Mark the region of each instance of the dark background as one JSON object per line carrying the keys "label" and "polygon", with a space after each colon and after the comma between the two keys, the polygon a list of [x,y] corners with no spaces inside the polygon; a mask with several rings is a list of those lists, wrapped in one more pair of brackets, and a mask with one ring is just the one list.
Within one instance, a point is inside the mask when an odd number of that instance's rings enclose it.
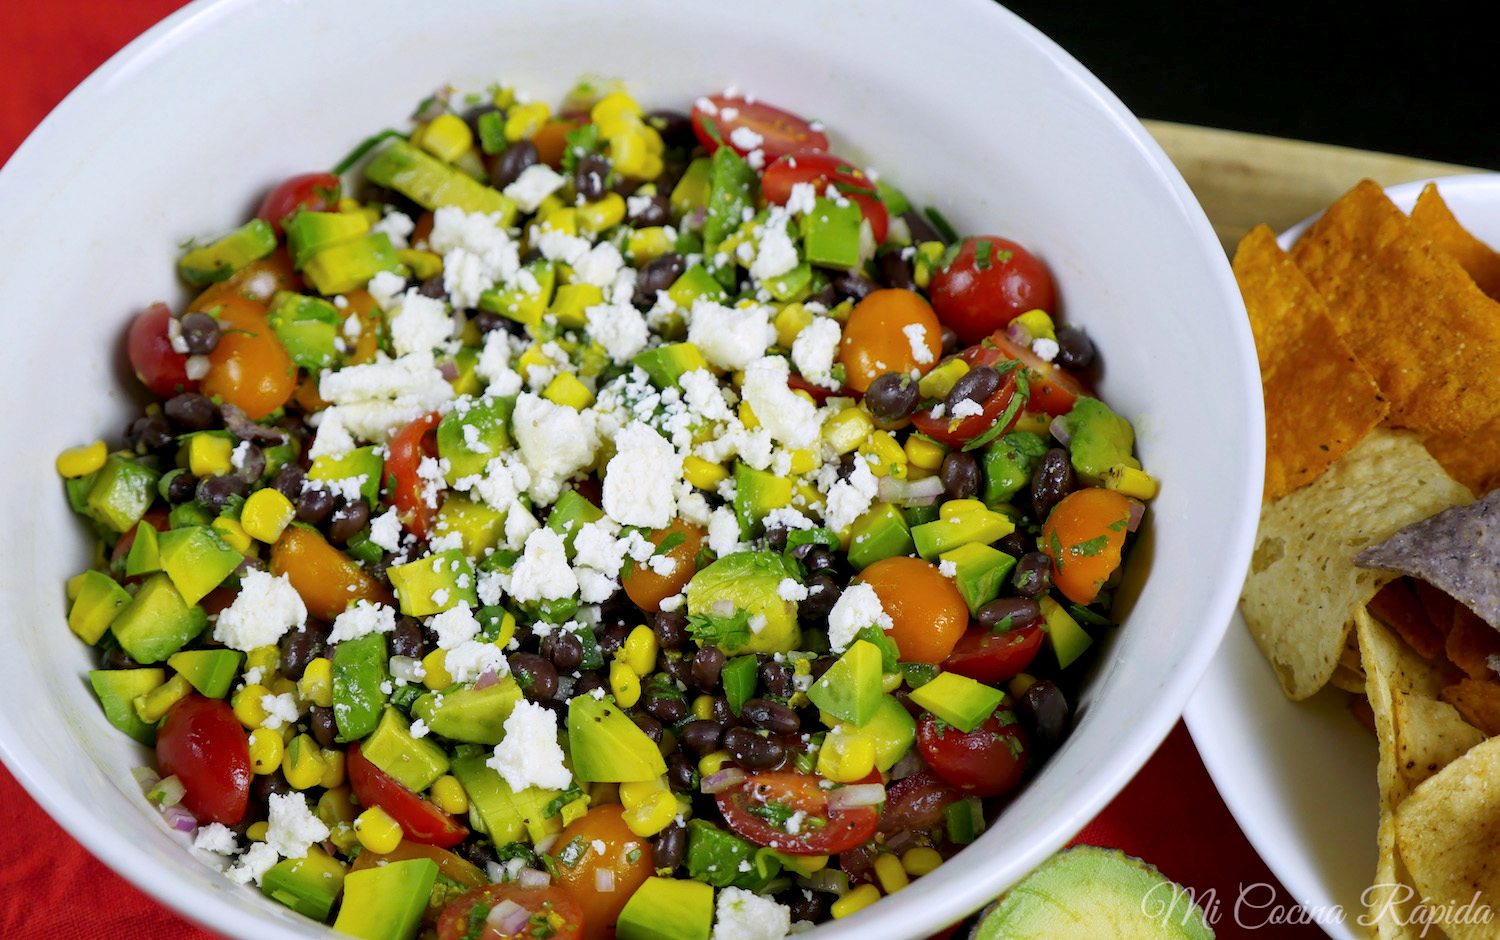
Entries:
{"label": "dark background", "polygon": [[1403,4],[1332,2],[1141,2],[1083,3],[1013,0],[1005,5],[1059,43],[1114,91],[1137,116],[1241,130],[1500,170],[1500,36],[1494,26],[1494,5],[1487,3],[1424,2]]}

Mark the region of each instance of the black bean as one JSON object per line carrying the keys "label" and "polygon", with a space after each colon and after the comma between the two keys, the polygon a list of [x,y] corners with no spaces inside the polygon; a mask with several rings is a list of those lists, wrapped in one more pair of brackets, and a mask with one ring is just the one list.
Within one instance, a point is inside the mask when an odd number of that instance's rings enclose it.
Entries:
{"label": "black bean", "polygon": [[588,694],[597,689],[603,689],[607,686],[602,676],[596,671],[586,670],[581,672],[575,683],[573,693],[575,697],[581,695]]}
{"label": "black bean", "polygon": [[780,524],[766,527],[765,536],[768,549],[774,552],[780,553],[785,551],[789,530],[787,526]]}
{"label": "black bean", "polygon": [[753,698],[746,701],[742,707],[741,716],[749,724],[779,734],[795,734],[800,728],[800,720],[794,710],[782,704],[759,698]]}
{"label": "black bean", "polygon": [[328,528],[328,539],[336,545],[343,545],[364,529],[370,519],[369,505],[362,499],[357,499],[352,502],[347,503],[332,514]]}
{"label": "black bean", "polygon": [[219,512],[233,496],[246,496],[248,488],[244,481],[231,474],[225,474],[202,479],[197,486],[196,500],[211,512]]}
{"label": "black bean", "polygon": [[1003,537],[995,544],[998,549],[1015,558],[1019,558],[1023,555],[1035,549],[1035,538],[1020,528],[1008,535]]}
{"label": "black bean", "polygon": [[118,646],[112,646],[104,651],[101,657],[101,669],[108,670],[117,670],[138,668],[140,664],[136,661],[122,648]]}
{"label": "black bean", "polygon": [[166,417],[159,413],[146,415],[136,420],[128,435],[137,443],[135,448],[139,454],[162,449],[175,444],[176,437]]}
{"label": "black bean", "polygon": [[583,657],[583,648],[582,643],[578,636],[570,632],[553,631],[550,635],[552,644],[551,658],[553,663],[560,672],[569,673],[579,668]]}
{"label": "black bean", "polygon": [[957,352],[960,345],[960,340],[957,332],[950,327],[945,325],[941,328],[940,338],[942,349],[942,356],[947,357]]}
{"label": "black bean", "polygon": [[522,139],[511,144],[500,154],[486,158],[486,165],[490,175],[492,185],[498,189],[502,189],[518,178],[526,168],[539,163],[539,155],[536,147],[530,140]]}
{"label": "black bean", "polygon": [[483,870],[488,863],[497,862],[498,857],[493,844],[490,840],[471,836],[454,849],[456,854]]}
{"label": "black bean", "polygon": [[711,719],[725,729],[740,725],[739,718],[733,714],[726,697],[722,695],[713,696],[711,704]]}
{"label": "black bean", "polygon": [[819,657],[811,661],[810,666],[810,676],[815,681],[823,676],[832,665],[838,660],[832,655]]}
{"label": "black bean", "polygon": [[660,744],[665,736],[665,728],[661,721],[649,715],[636,714],[631,716],[632,720],[640,730],[656,744]]}
{"label": "black bean", "polygon": [[667,776],[670,789],[676,792],[684,792],[691,793],[697,790],[699,783],[699,777],[694,762],[679,752],[672,755],[668,763]]}
{"label": "black bean", "polygon": [[719,722],[707,719],[690,721],[679,731],[679,743],[684,747],[700,755],[707,754],[717,750],[723,730]]}
{"label": "black bean", "polygon": [[428,652],[421,624],[414,617],[404,616],[397,620],[395,628],[389,639],[391,655],[421,660]]}
{"label": "black bean", "polygon": [[187,432],[207,430],[214,426],[219,416],[218,410],[207,397],[197,393],[187,392],[170,397],[163,405],[163,413],[180,429]]}
{"label": "black bean", "polygon": [[168,484],[167,497],[168,502],[175,505],[191,501],[196,497],[196,491],[199,480],[188,471],[185,470],[173,476]]}
{"label": "black bean", "polygon": [[853,474],[856,465],[856,461],[861,458],[854,452],[850,452],[842,455],[837,470],[837,479],[843,481],[848,481]]}
{"label": "black bean", "polygon": [[295,503],[301,496],[303,483],[306,479],[306,471],[295,463],[288,463],[278,470],[271,483],[272,487]]}
{"label": "black bean", "polygon": [[597,636],[597,641],[600,652],[607,658],[613,656],[621,647],[630,633],[631,628],[623,623],[613,623],[604,627]]}
{"label": "black bean", "polygon": [[299,629],[290,631],[283,636],[280,646],[280,671],[286,678],[296,681],[302,678],[308,663],[325,652],[328,630],[312,622]]}
{"label": "black bean", "polygon": [[612,167],[610,160],[602,155],[590,152],[578,159],[573,176],[573,182],[576,192],[587,202],[596,202],[607,192],[607,183]]}
{"label": "black bean", "polygon": [[686,613],[680,609],[672,611],[659,610],[653,617],[653,631],[661,649],[674,650],[680,648],[688,638]]}
{"label": "black bean", "polygon": [[653,846],[653,861],[655,869],[659,871],[671,871],[679,867],[685,858],[687,842],[687,827],[681,823],[672,823],[656,837]]}
{"label": "black bean", "polygon": [[982,478],[980,466],[976,458],[970,453],[959,450],[954,450],[945,455],[940,471],[940,476],[946,495],[954,499],[967,499],[976,496],[982,488]]}
{"label": "black bean", "polygon": [[649,689],[642,696],[640,702],[641,707],[652,716],[664,722],[671,724],[682,720],[688,714],[688,706],[682,697],[662,693],[654,689]]}
{"label": "black bean", "polygon": [[841,595],[841,588],[832,575],[825,571],[813,573],[805,582],[809,595],[799,603],[798,616],[805,621],[816,622],[826,620]]}
{"label": "black bean", "polygon": [[448,295],[443,274],[439,273],[427,278],[421,282],[418,287],[420,295],[437,300],[448,300]]}
{"label": "black bean", "polygon": [[692,674],[699,688],[706,692],[711,692],[718,687],[721,672],[726,660],[725,654],[716,647],[708,646],[700,649],[695,655],[692,662]]}
{"label": "black bean", "polygon": [[877,284],[861,275],[852,273],[836,276],[832,282],[832,286],[841,297],[851,299],[857,303],[862,300],[870,293],[879,288]]}
{"label": "black bean", "polygon": [[923,242],[945,242],[945,240],[935,227],[929,222],[925,216],[915,210],[911,210],[902,215],[911,234],[913,242],[919,244]]}
{"label": "black bean", "polygon": [[982,606],[977,612],[975,618],[977,624],[984,630],[993,631],[1002,628],[1006,630],[1016,629],[1038,620],[1041,616],[1039,604],[1034,599],[1023,597],[1006,597],[994,600]]}
{"label": "black bean", "polygon": [[1043,679],[1032,683],[1019,698],[1016,709],[1022,725],[1029,735],[1033,747],[1044,753],[1053,750],[1068,735],[1070,710],[1064,695],[1053,681]]}
{"label": "black bean", "polygon": [[810,550],[802,559],[805,566],[810,573],[815,573],[833,569],[837,564],[837,559],[833,552],[821,545]]}
{"label": "black bean", "polygon": [[1051,559],[1042,552],[1031,552],[1021,557],[1012,573],[1012,584],[1018,595],[1027,598],[1039,597],[1051,589],[1052,583]]}
{"label": "black bean", "polygon": [[662,649],[658,651],[656,666],[657,671],[663,673],[674,682],[685,688],[691,685],[694,680],[692,669],[693,658],[677,650]]}
{"label": "black bean", "polygon": [[335,508],[336,500],[332,494],[323,489],[306,489],[297,498],[296,516],[297,520],[311,525],[318,525],[328,518]]}
{"label": "black bean", "polygon": [[1042,458],[1032,476],[1030,487],[1034,519],[1038,522],[1044,522],[1053,507],[1075,488],[1075,477],[1067,451],[1060,448],[1050,448]]}
{"label": "black bean", "polygon": [[658,292],[666,290],[680,277],[686,267],[684,258],[675,252],[666,252],[649,262],[639,270],[633,300],[638,307],[648,308],[656,304]]}
{"label": "black bean", "polygon": [[807,299],[806,303],[817,303],[828,309],[835,307],[840,301],[839,293],[832,284],[828,283]]}
{"label": "black bean", "polygon": [[220,327],[217,321],[207,313],[199,312],[190,312],[181,317],[179,324],[182,341],[189,355],[206,355],[213,352],[219,342],[220,334]]}
{"label": "black bean", "polygon": [[1083,369],[1092,364],[1095,356],[1095,348],[1092,342],[1083,331],[1076,327],[1069,325],[1059,327],[1056,331],[1057,341],[1059,349],[1054,361],[1057,365],[1070,369]]}
{"label": "black bean", "polygon": [[325,707],[314,704],[309,707],[308,718],[309,729],[322,748],[335,746],[338,733],[334,712],[331,707]]}
{"label": "black bean", "polygon": [[757,770],[772,768],[780,764],[785,756],[785,749],[777,739],[762,736],[745,728],[732,728],[724,733],[722,743],[724,748],[737,763],[748,769]]}
{"label": "black bean", "polygon": [[911,264],[903,256],[902,249],[885,253],[878,258],[878,267],[882,281],[889,287],[914,291],[918,289],[914,279]]}
{"label": "black bean", "polygon": [[248,484],[257,483],[265,473],[267,463],[264,453],[258,445],[250,442],[241,442],[236,448],[239,466],[233,472]]}
{"label": "black bean", "polygon": [[651,195],[645,204],[638,207],[630,219],[630,226],[639,228],[665,225],[670,219],[670,205],[668,193],[660,192]]}
{"label": "black bean", "polygon": [[917,382],[904,372],[888,371],[876,377],[869,386],[865,394],[864,400],[871,413],[877,420],[887,424],[893,424],[910,417],[920,403],[921,397]]}
{"label": "black bean", "polygon": [[817,923],[823,919],[828,907],[827,895],[819,892],[803,889],[793,889],[787,892],[783,902],[788,906],[792,922],[803,921]]}
{"label": "black bean", "polygon": [[272,795],[286,795],[292,790],[281,769],[277,768],[268,774],[254,776],[250,785],[250,798],[259,804],[266,805]]}
{"label": "black bean", "polygon": [[535,653],[521,652],[512,655],[509,659],[510,669],[526,698],[535,701],[543,701],[551,699],[555,696],[559,682],[559,672],[553,664]]}
{"label": "black bean", "polygon": [[989,366],[978,366],[965,373],[955,382],[945,399],[948,415],[957,418],[956,408],[965,401],[971,401],[982,405],[1000,386],[1000,378],[995,369]]}
{"label": "black bean", "polygon": [[690,149],[697,145],[690,118],[686,115],[672,110],[660,109],[649,112],[645,117],[645,122],[657,130],[665,146]]}
{"label": "black bean", "polygon": [[506,318],[491,311],[482,310],[473,314],[470,318],[481,335],[485,335],[498,329],[503,329]]}
{"label": "black bean", "polygon": [[760,681],[770,695],[780,698],[789,698],[795,690],[793,680],[793,673],[791,667],[783,663],[771,661],[762,665],[759,670]]}

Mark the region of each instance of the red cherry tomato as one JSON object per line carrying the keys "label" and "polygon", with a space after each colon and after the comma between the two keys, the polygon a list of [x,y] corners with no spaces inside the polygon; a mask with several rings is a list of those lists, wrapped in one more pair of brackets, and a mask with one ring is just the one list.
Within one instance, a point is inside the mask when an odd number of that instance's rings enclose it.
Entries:
{"label": "red cherry tomato", "polygon": [[368,807],[379,806],[402,826],[405,838],[418,842],[447,848],[462,842],[469,830],[461,823],[386,774],[362,755],[359,745],[355,742],[347,750],[346,769],[348,781],[361,805]]}
{"label": "red cherry tomato", "polygon": [[[945,413],[942,417],[934,417],[932,409],[914,414],[911,420],[916,430],[951,447],[960,446],[988,431],[1001,417],[1010,405],[1017,388],[1015,369],[1003,375],[997,389],[982,404],[982,411],[978,414],[955,419]],[[1004,431],[1009,431],[1021,416],[1021,409],[1017,409],[1008,420]]]}
{"label": "red cherry tomato", "polygon": [[[770,105],[745,99],[718,95],[699,100],[692,109],[691,120],[694,132],[707,151],[712,154],[723,141],[742,156],[755,149],[760,149],[768,162],[799,150],[825,150],[829,144],[826,135],[798,116]],[[760,136],[761,142],[755,147],[744,147],[733,139],[734,131],[743,127]],[[709,133],[710,122],[717,135]],[[701,106],[704,101],[710,103],[709,109]]]}
{"label": "red cherry tomato", "polygon": [[1040,650],[1045,634],[1041,626],[1035,623],[1019,626],[998,635],[982,629],[971,630],[965,633],[943,664],[944,670],[968,677],[987,684],[994,684],[1011,679],[1026,669]]}
{"label": "red cherry tomato", "polygon": [[341,192],[341,182],[339,177],[330,173],[312,173],[292,177],[279,184],[268,193],[257,212],[257,217],[271,225],[279,237],[283,231],[286,221],[300,209],[320,212],[337,210]]}
{"label": "red cherry tomato", "polygon": [[963,351],[960,355],[973,366],[1016,360],[1021,361],[1026,370],[1029,387],[1029,398],[1025,411],[1043,412],[1053,416],[1065,414],[1071,410],[1078,397],[1092,395],[1091,391],[1072,374],[1054,364],[1043,361],[1028,349],[1013,342],[1000,330],[981,342]]}
{"label": "red cherry tomato", "polygon": [[1018,315],[1034,309],[1056,313],[1056,291],[1051,275],[1042,263],[1017,243],[997,236],[974,236],[964,240],[956,257],[948,264],[933,273],[930,286],[930,299],[941,321],[958,333],[960,342],[970,344],[1003,327]]}
{"label": "red cherry tomato", "polygon": [[413,421],[397,433],[391,442],[385,468],[388,476],[394,477],[390,498],[404,524],[418,538],[425,539],[436,515],[436,508],[428,505],[423,496],[424,484],[417,472],[423,457],[437,455],[435,431],[442,418],[440,413],[434,412]]}
{"label": "red cherry tomato", "polygon": [[[548,919],[546,914],[557,913],[565,923],[559,928],[548,927],[544,935],[554,940],[579,940],[583,933],[584,919],[582,909],[565,888],[555,885],[540,887],[524,887],[514,883],[494,883],[465,892],[445,907],[437,921],[437,940],[531,940],[544,934],[536,932]],[[506,933],[484,922],[484,916],[505,901],[510,901],[541,919],[533,923],[530,917],[515,931]],[[473,932],[471,917],[477,907],[484,908],[485,914],[478,917],[479,932]]]}
{"label": "red cherry tomato", "polygon": [[1019,783],[1026,766],[1029,750],[1028,739],[1016,720],[1007,695],[993,714],[972,732],[966,733],[940,722],[932,714],[924,714],[918,719],[917,740],[923,756],[936,774],[945,781],[972,796],[989,797],[998,796],[1010,791]]}
{"label": "red cherry tomato", "polygon": [[182,392],[198,391],[198,381],[188,379],[186,370],[187,354],[175,351],[172,347],[168,331],[172,315],[166,304],[156,303],[140,314],[132,321],[127,334],[127,354],[137,378],[157,396],[167,398]]}
{"label": "red cherry tomato", "polygon": [[246,809],[252,776],[247,735],[227,702],[193,693],[175,703],[168,712],[157,734],[155,748],[159,773],[164,777],[176,776],[185,787],[182,805],[201,822],[234,826],[243,818]]}
{"label": "red cherry tomato", "polygon": [[[878,805],[830,810],[828,804],[829,791],[819,786],[821,777],[790,771],[772,771],[754,774],[740,785],[716,794],[717,804],[729,827],[739,835],[757,844],[792,854],[835,854],[858,846],[874,834],[881,818]],[[753,807],[762,807],[777,803],[805,815],[795,834],[751,811]],[[872,772],[861,784],[881,782],[878,772]]]}
{"label": "red cherry tomato", "polygon": [[789,199],[794,185],[798,183],[811,183],[817,195],[824,196],[829,185],[858,205],[864,218],[870,224],[876,245],[884,242],[888,229],[888,214],[874,183],[853,163],[818,149],[798,151],[780,158],[766,167],[762,180],[762,188],[768,202],[784,206]]}
{"label": "red cherry tomato", "polygon": [[815,385],[800,375],[795,373],[788,376],[787,384],[794,391],[804,391],[811,395],[820,407],[825,404],[828,398],[840,394],[843,390],[832,390],[824,386]]}

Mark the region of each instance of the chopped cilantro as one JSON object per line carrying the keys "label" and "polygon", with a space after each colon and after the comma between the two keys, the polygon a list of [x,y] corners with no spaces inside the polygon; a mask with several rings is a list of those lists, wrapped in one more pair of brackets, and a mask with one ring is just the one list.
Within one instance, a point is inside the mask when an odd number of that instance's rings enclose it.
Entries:
{"label": "chopped cilantro", "polygon": [[925,214],[934,227],[946,242],[954,243],[959,240],[956,230],[937,208],[929,208],[925,210]]}
{"label": "chopped cilantro", "polygon": [[1065,563],[1064,558],[1064,554],[1055,529],[1049,535],[1049,543],[1050,553],[1052,556],[1059,573],[1063,571]]}
{"label": "chopped cilantro", "polygon": [[993,244],[986,240],[980,239],[975,242],[974,249],[974,258],[975,268],[979,271],[988,270],[991,266],[991,256],[994,250]]}
{"label": "chopped cilantro", "polygon": [[657,547],[653,554],[655,556],[662,556],[667,554],[678,546],[684,543],[687,537],[685,532],[679,531],[673,531],[667,535]]}
{"label": "chopped cilantro", "polygon": [[588,123],[564,134],[565,145],[561,160],[561,167],[565,175],[572,176],[581,157],[598,149],[600,142],[598,124]]}
{"label": "chopped cilantro", "polygon": [[341,175],[361,159],[380,142],[391,137],[402,137],[403,139],[407,136],[400,131],[389,128],[365,139],[336,164],[331,171],[334,175]]}
{"label": "chopped cilantro", "polygon": [[1126,517],[1109,524],[1106,528],[1110,531],[1117,532],[1125,530],[1128,526],[1128,517]]}
{"label": "chopped cilantro", "polygon": [[576,836],[568,842],[556,856],[557,862],[571,869],[576,867],[588,851],[588,843],[580,836]]}
{"label": "chopped cilantro", "polygon": [[541,864],[537,853],[525,842],[515,841],[496,848],[497,861],[501,863],[518,858],[524,861],[528,867],[536,868]]}
{"label": "chopped cilantro", "polygon": [[1068,550],[1069,555],[1076,557],[1094,557],[1101,553],[1108,545],[1108,536],[1103,534],[1073,545]]}
{"label": "chopped cilantro", "polygon": [[485,922],[492,908],[482,902],[478,902],[469,910],[466,920],[467,929],[461,940],[479,940],[484,935],[486,926]]}
{"label": "chopped cilantro", "polygon": [[774,800],[763,804],[757,803],[752,803],[746,807],[748,812],[769,822],[776,827],[784,830],[786,823],[796,812],[792,807],[786,804]]}
{"label": "chopped cilantro", "polygon": [[563,807],[584,795],[582,790],[575,784],[549,802],[544,808],[542,814],[544,818],[551,818],[559,814]]}
{"label": "chopped cilantro", "polygon": [[689,615],[688,620],[688,629],[700,646],[711,645],[733,648],[737,648],[749,642],[752,636],[749,624],[750,617],[748,612],[738,608],[732,615],[720,616],[705,613]]}
{"label": "chopped cilantro", "polygon": [[548,910],[544,910],[533,915],[528,922],[533,925],[528,932],[538,940],[548,940],[556,934],[556,930],[552,925]]}
{"label": "chopped cilantro", "polygon": [[935,267],[940,270],[946,270],[956,259],[961,249],[961,244],[957,242],[951,242],[947,247],[939,259]]}
{"label": "chopped cilantro", "polygon": [[[963,451],[970,451],[987,445],[1006,431],[1013,420],[1029,400],[1029,383],[1025,369],[1018,369],[1016,377],[1016,389],[1005,409],[987,430],[964,445]],[[1010,360],[1001,373],[1003,375],[1020,363],[1015,360]]]}

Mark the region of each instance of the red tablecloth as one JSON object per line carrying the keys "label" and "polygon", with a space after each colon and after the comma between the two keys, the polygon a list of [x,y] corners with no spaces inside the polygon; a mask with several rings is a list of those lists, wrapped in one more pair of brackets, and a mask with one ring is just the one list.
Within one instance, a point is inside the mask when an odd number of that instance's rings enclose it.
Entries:
{"label": "red tablecloth", "polygon": [[[1291,940],[1324,936],[1316,927],[1274,927],[1269,934],[1237,925],[1232,908],[1243,886],[1270,885],[1280,904],[1294,903],[1251,848],[1215,790],[1185,729],[1180,724],[1134,781],[1078,838],[1079,842],[1115,847],[1147,860],[1203,897],[1213,891],[1222,912],[1215,925],[1220,938],[1276,935]],[[135,940],[202,940],[213,937],[153,902],[94,859],[50,820],[4,769],[0,767],[0,936],[14,940],[82,940],[99,936]],[[6,160],[34,126],[87,74],[132,38],[182,4],[177,0],[56,0],[50,3],[15,2],[0,3],[0,73],[7,103],[0,110],[0,161]]]}

